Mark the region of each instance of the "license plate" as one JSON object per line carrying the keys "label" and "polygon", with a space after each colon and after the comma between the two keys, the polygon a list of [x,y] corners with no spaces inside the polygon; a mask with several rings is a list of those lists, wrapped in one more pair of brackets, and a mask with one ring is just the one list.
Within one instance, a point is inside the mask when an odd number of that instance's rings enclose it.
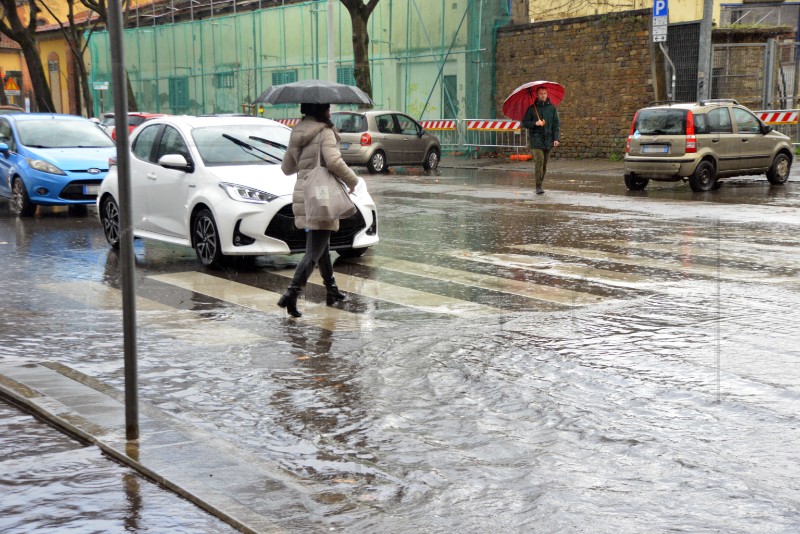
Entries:
{"label": "license plate", "polygon": [[86,195],[94,195],[96,196],[99,192],[100,185],[87,185],[83,187],[83,194]]}
{"label": "license plate", "polygon": [[341,143],[341,149],[344,150],[348,150],[350,146],[350,143],[343,143],[345,142]]}
{"label": "license plate", "polygon": [[643,153],[655,153],[664,154],[668,153],[669,149],[668,145],[645,145],[641,147]]}

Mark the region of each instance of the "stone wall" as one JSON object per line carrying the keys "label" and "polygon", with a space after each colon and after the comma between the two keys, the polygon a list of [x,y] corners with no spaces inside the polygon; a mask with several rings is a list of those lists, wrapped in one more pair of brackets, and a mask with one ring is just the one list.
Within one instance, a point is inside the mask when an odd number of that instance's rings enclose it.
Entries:
{"label": "stone wall", "polygon": [[516,87],[533,80],[557,81],[566,87],[566,97],[558,107],[561,123],[561,145],[552,156],[579,158],[602,157],[622,157],[634,112],[657,98],[651,63],[652,50],[649,29],[651,10],[647,9],[595,16],[502,27],[498,30],[496,60],[497,117],[502,117],[501,107],[504,100]]}

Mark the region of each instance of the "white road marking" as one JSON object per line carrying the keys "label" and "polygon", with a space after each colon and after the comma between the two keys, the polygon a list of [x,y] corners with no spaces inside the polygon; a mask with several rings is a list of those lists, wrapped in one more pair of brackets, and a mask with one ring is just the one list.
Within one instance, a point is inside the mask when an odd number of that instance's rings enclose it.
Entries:
{"label": "white road marking", "polygon": [[[136,296],[137,324],[157,328],[171,336],[188,342],[206,345],[227,345],[233,343],[250,343],[264,339],[262,336],[201,317],[196,313],[186,310],[180,310],[149,299]],[[39,286],[47,291],[96,308],[122,312],[122,292],[98,282],[85,281],[44,284]]]}

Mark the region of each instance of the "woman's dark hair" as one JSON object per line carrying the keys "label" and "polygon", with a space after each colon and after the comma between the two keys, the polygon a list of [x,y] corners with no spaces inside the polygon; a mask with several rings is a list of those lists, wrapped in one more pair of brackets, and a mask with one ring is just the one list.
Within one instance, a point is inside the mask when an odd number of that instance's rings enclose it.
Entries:
{"label": "woman's dark hair", "polygon": [[333,123],[328,119],[327,114],[330,108],[330,104],[306,103],[301,103],[300,109],[300,113],[305,116],[311,116],[319,122],[325,123],[329,126],[333,126]]}

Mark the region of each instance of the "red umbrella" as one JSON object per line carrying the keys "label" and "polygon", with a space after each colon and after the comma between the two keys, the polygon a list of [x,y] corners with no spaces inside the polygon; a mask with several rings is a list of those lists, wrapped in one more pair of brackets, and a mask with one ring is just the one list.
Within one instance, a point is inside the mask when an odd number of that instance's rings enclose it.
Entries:
{"label": "red umbrella", "polygon": [[527,83],[522,85],[513,91],[507,98],[502,106],[502,113],[511,119],[520,121],[523,120],[526,111],[535,101],[537,97],[537,92],[539,88],[546,88],[548,92],[548,97],[553,105],[557,105],[563,100],[565,93],[565,89],[561,84],[554,82],[541,80]]}

